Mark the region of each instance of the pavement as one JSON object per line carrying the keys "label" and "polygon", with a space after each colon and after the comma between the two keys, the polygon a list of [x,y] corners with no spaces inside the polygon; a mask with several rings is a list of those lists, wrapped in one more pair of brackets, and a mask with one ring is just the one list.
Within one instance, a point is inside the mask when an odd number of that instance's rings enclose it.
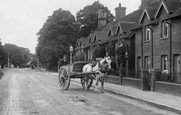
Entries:
{"label": "pavement", "polygon": [[[142,101],[150,105],[155,106],[159,108],[168,110],[176,112],[180,114],[181,114],[181,97],[177,96],[155,92],[147,91],[142,91],[142,90],[127,86],[126,86],[115,84],[105,82],[104,87],[105,91],[111,93],[126,97],[138,100],[138,101]],[[58,77],[58,73],[53,72],[49,72],[47,73]],[[80,80],[78,79],[70,79],[75,82],[80,82]]]}

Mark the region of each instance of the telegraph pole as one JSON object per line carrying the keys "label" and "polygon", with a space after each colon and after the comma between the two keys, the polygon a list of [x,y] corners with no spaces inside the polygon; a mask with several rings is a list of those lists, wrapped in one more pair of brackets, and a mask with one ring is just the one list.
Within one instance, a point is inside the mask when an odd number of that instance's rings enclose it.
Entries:
{"label": "telegraph pole", "polygon": [[8,53],[8,68],[10,68],[10,62],[9,55],[9,51]]}

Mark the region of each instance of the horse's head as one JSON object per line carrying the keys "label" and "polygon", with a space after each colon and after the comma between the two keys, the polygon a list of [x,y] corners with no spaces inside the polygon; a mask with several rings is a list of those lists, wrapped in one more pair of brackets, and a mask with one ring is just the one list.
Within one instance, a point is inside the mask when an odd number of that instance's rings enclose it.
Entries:
{"label": "horse's head", "polygon": [[104,58],[107,63],[108,69],[109,70],[111,70],[111,63],[112,61],[110,57],[106,57]]}
{"label": "horse's head", "polygon": [[108,72],[106,71],[111,70],[111,59],[108,57],[103,58],[100,62],[100,67],[101,71]]}

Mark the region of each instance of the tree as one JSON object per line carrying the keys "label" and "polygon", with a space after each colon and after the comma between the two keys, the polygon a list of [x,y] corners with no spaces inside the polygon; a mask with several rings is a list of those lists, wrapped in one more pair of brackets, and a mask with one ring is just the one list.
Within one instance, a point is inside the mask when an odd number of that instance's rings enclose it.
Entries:
{"label": "tree", "polygon": [[6,61],[6,55],[5,50],[1,42],[0,43],[0,64],[4,64]]}
{"label": "tree", "polygon": [[12,63],[15,67],[18,66],[22,66],[20,65],[25,64],[31,59],[29,58],[30,50],[27,48],[19,47],[13,44],[5,44],[4,49],[5,49],[6,57],[5,59],[7,60],[5,61],[7,64],[8,60],[9,59],[10,59],[10,63]]}
{"label": "tree", "polygon": [[37,34],[39,36],[38,40],[38,44],[36,48],[36,53],[40,61],[41,62],[45,64],[50,63],[48,64],[53,65],[57,64],[58,59],[64,55],[68,55],[69,53],[69,47],[71,44],[74,45],[76,43],[78,27],[79,25],[76,23],[75,18],[69,11],[61,10],[63,9],[59,9],[55,11],[54,11],[52,15],[48,17],[48,18],[41,29],[39,31]]}
{"label": "tree", "polygon": [[97,45],[99,46],[96,46],[92,53],[92,57],[93,59],[98,58],[105,58],[103,57],[107,55],[105,55],[106,50],[105,52],[105,47],[103,46]]}
{"label": "tree", "polygon": [[107,23],[113,21],[114,17],[110,12],[110,10],[107,10],[109,9],[100,3],[98,2],[100,1],[96,1],[91,5],[85,6],[83,9],[83,10],[78,11],[77,16],[77,21],[79,22],[80,26],[79,37],[86,37],[94,30],[98,27],[98,11],[101,10],[107,14],[106,19]]}

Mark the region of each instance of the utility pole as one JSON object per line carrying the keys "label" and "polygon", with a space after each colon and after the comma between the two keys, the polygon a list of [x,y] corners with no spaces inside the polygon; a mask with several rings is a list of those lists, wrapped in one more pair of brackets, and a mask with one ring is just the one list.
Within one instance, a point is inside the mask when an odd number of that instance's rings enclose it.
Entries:
{"label": "utility pole", "polygon": [[37,67],[39,70],[39,59],[37,57]]}
{"label": "utility pole", "polygon": [[10,68],[10,62],[9,55],[9,51],[8,53],[8,68]]}

